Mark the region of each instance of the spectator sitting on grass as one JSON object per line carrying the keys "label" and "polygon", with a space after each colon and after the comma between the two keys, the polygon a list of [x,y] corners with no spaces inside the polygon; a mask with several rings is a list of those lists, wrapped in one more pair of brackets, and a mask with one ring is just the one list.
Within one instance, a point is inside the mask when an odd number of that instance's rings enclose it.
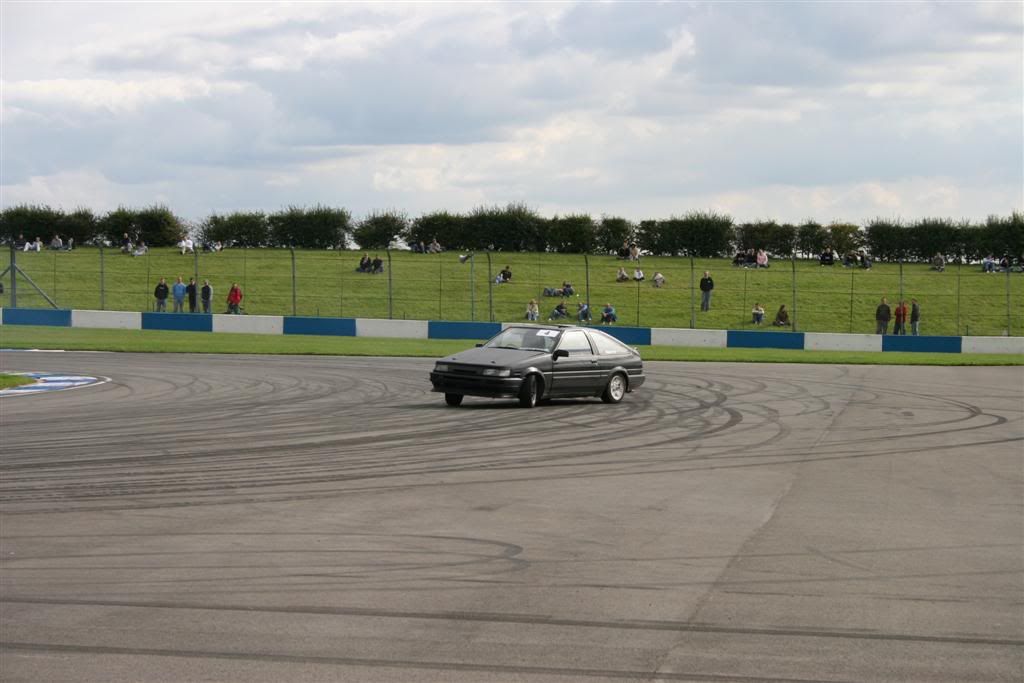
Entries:
{"label": "spectator sitting on grass", "polygon": [[41,252],[42,246],[42,242],[40,238],[36,237],[35,241],[27,242],[26,241],[23,250],[25,252],[33,251]]}
{"label": "spectator sitting on grass", "polygon": [[577,320],[580,322],[589,322],[593,319],[591,313],[589,306],[586,302],[579,302],[577,305]]}
{"label": "spectator sitting on grass", "polygon": [[756,267],[761,268],[769,268],[768,257],[764,249],[759,249],[756,254]]}
{"label": "spectator sitting on grass", "polygon": [[529,321],[539,321],[539,307],[537,302],[535,299],[531,299],[528,303],[526,309],[526,313],[525,318]]}
{"label": "spectator sitting on grass", "polygon": [[655,288],[659,288],[663,287],[666,281],[664,275],[657,270],[652,279],[652,283]]}
{"label": "spectator sitting on grass", "polygon": [[601,324],[614,324],[617,320],[617,315],[615,309],[610,303],[606,303],[605,307],[602,309],[601,320]]}
{"label": "spectator sitting on grass", "polygon": [[380,258],[379,255],[375,255],[372,261],[371,266],[371,274],[379,274],[384,272],[383,262]]}
{"label": "spectator sitting on grass", "polygon": [[858,263],[858,257],[857,252],[851,251],[844,254],[842,265],[845,267],[855,267]]}
{"label": "spectator sitting on grass", "polygon": [[131,254],[134,257],[145,255],[148,251],[148,247],[146,246],[145,242],[140,240],[139,242],[132,251]]}
{"label": "spectator sitting on grass", "polygon": [[426,250],[430,253],[440,253],[444,250],[435,237],[430,244]]}
{"label": "spectator sitting on grass", "polygon": [[860,268],[864,269],[868,269],[868,270],[872,268],[872,262],[866,252],[862,250],[859,255]]}
{"label": "spectator sitting on grass", "polygon": [[575,294],[575,291],[571,283],[567,282],[568,281],[563,281],[562,290],[562,296],[569,297]]}
{"label": "spectator sitting on grass", "polygon": [[181,250],[181,254],[184,255],[187,253],[194,253],[194,242],[190,237],[186,236],[181,241],[178,246],[179,246]]}
{"label": "spectator sitting on grass", "polygon": [[639,282],[644,280],[645,276],[641,268],[639,266],[635,268],[633,276],[633,280]]}
{"label": "spectator sitting on grass", "polygon": [[565,302],[564,300],[558,303],[549,316],[548,320],[560,319],[568,317],[568,313]]}
{"label": "spectator sitting on grass", "polygon": [[833,266],[835,262],[834,256],[831,248],[827,248],[820,254],[819,261],[821,266]]}
{"label": "spectator sitting on grass", "polygon": [[629,282],[629,276],[627,272],[624,267],[620,266],[617,273],[616,278],[616,282]]}
{"label": "spectator sitting on grass", "polygon": [[765,310],[759,303],[755,303],[752,309],[752,321],[754,325],[761,325],[764,319],[765,314]]}
{"label": "spectator sitting on grass", "polygon": [[50,250],[61,250],[63,247],[63,242],[58,234],[54,234],[54,235],[49,246]]}
{"label": "spectator sitting on grass", "polygon": [[1007,254],[1003,256],[999,263],[999,267],[1002,272],[1010,272],[1011,268],[1011,263],[1010,258]]}
{"label": "spectator sitting on grass", "polygon": [[132,252],[133,243],[129,237],[128,233],[124,233],[121,242],[121,252],[127,254]]}
{"label": "spectator sitting on grass", "polygon": [[779,327],[790,326],[789,314],[784,303],[779,309],[772,324]]}
{"label": "spectator sitting on grass", "polygon": [[629,260],[639,262],[640,258],[640,250],[637,244],[633,243],[630,247]]}
{"label": "spectator sitting on grass", "polygon": [[996,271],[997,266],[997,262],[991,254],[982,259],[982,271],[986,273],[992,273]]}
{"label": "spectator sitting on grass", "polygon": [[624,240],[623,244],[617,251],[617,258],[625,260],[629,258],[630,252],[630,248],[628,240]]}
{"label": "spectator sitting on grass", "polygon": [[356,272],[370,273],[372,269],[372,262],[368,254],[364,253],[359,262]]}
{"label": "spectator sitting on grass", "polygon": [[501,284],[507,283],[511,281],[512,277],[512,272],[509,265],[506,265],[504,269],[500,271],[496,280],[496,283]]}
{"label": "spectator sitting on grass", "polygon": [[736,267],[740,267],[745,265],[746,259],[746,255],[743,250],[739,250],[735,255],[732,261],[732,265]]}
{"label": "spectator sitting on grass", "polygon": [[745,255],[744,267],[753,268],[757,266],[757,258],[754,249],[750,247],[747,251]]}
{"label": "spectator sitting on grass", "polygon": [[931,269],[939,272],[943,272],[945,268],[945,259],[941,254],[937,253],[931,260]]}

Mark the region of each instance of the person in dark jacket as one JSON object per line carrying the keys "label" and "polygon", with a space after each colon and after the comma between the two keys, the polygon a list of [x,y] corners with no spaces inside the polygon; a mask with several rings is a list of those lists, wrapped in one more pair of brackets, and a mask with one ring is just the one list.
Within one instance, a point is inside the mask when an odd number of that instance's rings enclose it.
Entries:
{"label": "person in dark jacket", "polygon": [[204,284],[200,291],[200,297],[203,313],[210,313],[212,300],[213,290],[208,280],[204,280]]}
{"label": "person in dark jacket", "polygon": [[384,272],[384,268],[382,258],[381,260],[379,256],[375,255],[372,261],[370,273],[375,274],[379,274]]}
{"label": "person in dark jacket", "polygon": [[186,288],[186,295],[188,300],[189,310],[190,313],[195,313],[197,310],[197,301],[198,289],[194,278],[190,278],[189,283]]}
{"label": "person in dark jacket", "polygon": [[156,312],[166,312],[166,304],[169,293],[169,288],[164,277],[160,279],[154,291],[154,295],[156,302]]}
{"label": "person in dark jacket", "polygon": [[919,303],[917,302],[916,298],[911,298],[911,304],[910,317],[911,333],[914,337],[919,335],[919,329],[921,314]]}
{"label": "person in dark jacket", "polygon": [[888,325],[891,318],[891,311],[889,306],[885,297],[884,296],[876,310],[876,334],[883,335],[888,334]]}
{"label": "person in dark jacket", "polygon": [[773,326],[786,327],[790,326],[790,319],[784,303],[780,307],[773,321]]}
{"label": "person in dark jacket", "polygon": [[714,288],[714,283],[708,271],[704,271],[704,275],[700,281],[699,286],[701,293],[701,311],[710,311],[711,295]]}

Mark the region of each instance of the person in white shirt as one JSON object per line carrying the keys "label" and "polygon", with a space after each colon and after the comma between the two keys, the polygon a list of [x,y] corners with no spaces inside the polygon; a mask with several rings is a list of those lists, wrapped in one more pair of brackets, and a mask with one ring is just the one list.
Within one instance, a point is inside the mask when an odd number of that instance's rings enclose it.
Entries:
{"label": "person in white shirt", "polygon": [[189,237],[187,236],[178,244],[181,249],[181,254],[184,255],[187,253],[194,253],[194,241]]}

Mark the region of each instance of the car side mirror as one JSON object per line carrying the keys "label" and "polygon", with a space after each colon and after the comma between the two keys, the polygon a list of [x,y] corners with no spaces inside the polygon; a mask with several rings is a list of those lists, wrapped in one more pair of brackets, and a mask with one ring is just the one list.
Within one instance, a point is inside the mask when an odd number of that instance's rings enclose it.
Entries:
{"label": "car side mirror", "polygon": [[560,358],[567,357],[569,356],[569,352],[564,349],[558,349],[553,352],[553,359],[556,360]]}

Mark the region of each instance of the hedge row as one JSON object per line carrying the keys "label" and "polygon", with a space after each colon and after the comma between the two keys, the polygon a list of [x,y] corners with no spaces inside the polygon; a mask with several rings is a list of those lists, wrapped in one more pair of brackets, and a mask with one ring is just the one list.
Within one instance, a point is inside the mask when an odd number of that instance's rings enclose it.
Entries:
{"label": "hedge row", "polygon": [[939,253],[946,258],[978,259],[988,254],[1024,256],[1024,213],[1014,212],[1008,217],[992,216],[983,224],[929,218],[909,223],[877,219],[864,226],[837,222],[826,226],[812,222],[796,225],[765,221],[736,224],[730,216],[713,212],[692,212],[682,216],[634,223],[618,216],[595,219],[583,213],[545,218],[521,203],[503,207],[480,207],[466,214],[437,211],[412,219],[398,210],[375,212],[355,223],[346,209],[326,207],[291,207],[275,213],[245,212],[212,215],[197,224],[188,224],[163,205],[139,209],[120,208],[100,217],[83,208],[70,213],[44,206],[16,206],[0,212],[0,232],[7,239],[42,237],[46,242],[54,234],[73,238],[80,244],[108,241],[117,244],[125,232],[134,240],[142,239],[152,246],[172,246],[188,232],[205,242],[221,242],[228,246],[263,247],[342,248],[354,244],[364,249],[382,249],[397,243],[429,245],[435,238],[445,249],[585,253],[614,253],[625,243],[638,245],[644,252],[661,255],[725,256],[739,250],[762,248],[775,257],[816,255],[828,247],[842,253],[864,249],[880,260],[926,260]]}

